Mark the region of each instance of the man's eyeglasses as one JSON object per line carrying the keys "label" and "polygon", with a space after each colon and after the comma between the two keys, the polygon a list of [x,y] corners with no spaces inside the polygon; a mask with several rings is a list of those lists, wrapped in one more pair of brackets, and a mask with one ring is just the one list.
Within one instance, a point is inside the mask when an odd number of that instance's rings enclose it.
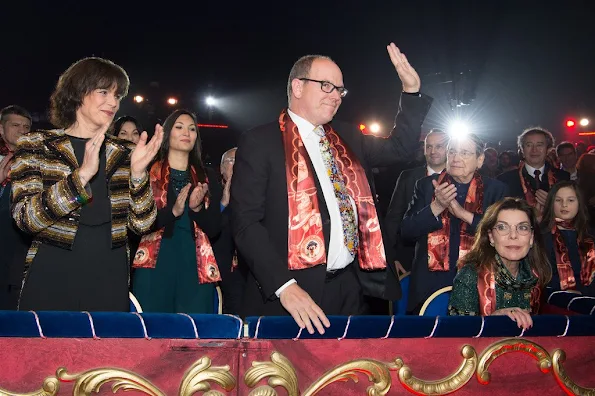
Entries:
{"label": "man's eyeglasses", "polygon": [[472,158],[472,157],[476,156],[476,152],[472,151],[464,150],[458,151],[454,149],[449,149],[446,155],[452,158],[453,158],[457,155],[459,155],[463,160],[467,160]]}
{"label": "man's eyeglasses", "polygon": [[505,223],[498,223],[493,229],[497,231],[500,236],[504,236],[509,235],[513,227],[516,230],[517,234],[522,236],[526,236],[530,234],[532,230],[531,224],[522,223],[515,226],[512,226]]}
{"label": "man's eyeglasses", "polygon": [[330,82],[326,81],[315,80],[307,78],[299,78],[299,80],[319,83],[321,86],[321,90],[326,93],[331,93],[336,89],[342,98],[346,96],[348,92],[348,90],[344,87],[340,87],[335,85]]}

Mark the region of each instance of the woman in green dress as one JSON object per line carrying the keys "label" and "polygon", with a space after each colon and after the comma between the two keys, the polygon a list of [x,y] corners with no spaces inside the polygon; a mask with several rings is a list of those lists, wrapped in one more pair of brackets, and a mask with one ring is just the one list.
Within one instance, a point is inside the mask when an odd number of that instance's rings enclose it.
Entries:
{"label": "woman in green dress", "polygon": [[479,225],[474,244],[470,252],[458,263],[459,269],[454,281],[449,306],[449,315],[507,315],[523,329],[532,327],[531,314],[538,314],[541,292],[551,279],[552,273],[546,254],[534,211],[525,201],[517,198],[506,198],[489,207]]}
{"label": "woman in green dress", "polygon": [[134,259],[133,291],[144,312],[189,313],[213,313],[215,283],[221,280],[211,245],[211,240],[217,237],[221,228],[221,214],[219,205],[222,195],[216,174],[203,166],[200,153],[201,148],[196,116],[188,111],[178,109],[168,117],[164,124],[164,136],[159,159],[151,168],[150,181],[158,211],[154,232],[143,237]]}

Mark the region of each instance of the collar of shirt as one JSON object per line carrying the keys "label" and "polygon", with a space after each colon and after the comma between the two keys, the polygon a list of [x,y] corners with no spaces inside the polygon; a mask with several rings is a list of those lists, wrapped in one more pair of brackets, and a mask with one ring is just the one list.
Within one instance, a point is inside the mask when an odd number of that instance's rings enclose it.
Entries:
{"label": "collar of shirt", "polygon": [[541,173],[540,172],[540,177],[545,174],[544,173],[545,169],[545,165],[538,169],[531,166],[525,163],[525,168],[530,176],[533,177],[534,177],[535,170],[539,170]]}
{"label": "collar of shirt", "polygon": [[438,172],[433,169],[429,166],[427,166],[427,175],[430,176],[432,175],[441,173],[442,172]]}
{"label": "collar of shirt", "polygon": [[288,109],[288,113],[293,122],[295,123],[298,128],[299,133],[302,140],[311,138],[315,138],[319,142],[320,138],[314,131],[316,127],[308,121]]}

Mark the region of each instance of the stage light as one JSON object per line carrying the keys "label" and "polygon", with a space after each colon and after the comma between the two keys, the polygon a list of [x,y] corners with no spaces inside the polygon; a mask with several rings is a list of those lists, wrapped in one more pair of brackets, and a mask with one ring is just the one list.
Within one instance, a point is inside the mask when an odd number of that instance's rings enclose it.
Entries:
{"label": "stage light", "polygon": [[208,96],[205,101],[207,105],[207,106],[212,107],[210,106],[215,106],[217,102],[216,99],[211,96]]}
{"label": "stage light", "polygon": [[448,129],[448,133],[454,138],[460,138],[465,136],[470,133],[470,128],[468,124],[460,120],[454,120],[456,121],[452,121]]}
{"label": "stage light", "polygon": [[359,127],[360,131],[364,131],[366,129],[366,125],[364,124],[360,124]]}
{"label": "stage light", "polygon": [[575,125],[575,121],[573,120],[567,120],[566,122],[566,126],[569,128],[574,127]]}
{"label": "stage light", "polygon": [[171,98],[168,98],[167,103],[170,105],[175,105],[179,102],[178,101],[176,98],[172,97],[169,97]]}
{"label": "stage light", "polygon": [[585,118],[584,118],[580,120],[580,125],[583,126],[588,126],[589,124],[589,120]]}
{"label": "stage light", "polygon": [[135,95],[133,99],[136,103],[140,103],[144,101],[144,97],[140,95]]}
{"label": "stage light", "polygon": [[379,133],[381,129],[380,125],[377,123],[372,123],[370,126],[370,131],[375,134]]}

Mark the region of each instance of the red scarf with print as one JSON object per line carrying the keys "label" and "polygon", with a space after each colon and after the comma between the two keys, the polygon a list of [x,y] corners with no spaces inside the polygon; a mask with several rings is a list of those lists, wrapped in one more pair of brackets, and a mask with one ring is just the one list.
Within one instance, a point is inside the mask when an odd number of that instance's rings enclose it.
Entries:
{"label": "red scarf with print", "polygon": [[[316,186],[314,179],[316,175],[311,164],[307,151],[302,141],[297,127],[285,109],[281,114],[279,120],[285,153],[289,217],[288,222],[288,269],[293,270],[304,269],[325,263],[327,259],[323,231]],[[326,135],[329,140],[334,158],[350,195],[357,205],[359,246],[357,252],[360,268],[366,270],[386,269],[386,259],[379,221],[370,187],[364,170],[357,158],[341,141],[337,134],[330,125],[326,124],[324,128]]]}
{"label": "red scarf with print", "polygon": [[[576,281],[566,244],[558,226],[571,230],[575,229],[571,221],[565,221],[557,220],[551,231],[553,238],[557,269],[560,280],[560,290],[576,290]],[[583,286],[587,286],[591,284],[595,276],[595,244],[592,237],[588,236],[582,241],[577,239],[577,245],[579,248],[579,252],[581,263],[580,280]]]}
{"label": "red scarf with print", "polygon": [[[536,204],[536,199],[535,197],[536,189],[533,183],[534,178],[528,175],[528,173],[523,171],[525,168],[525,161],[520,161],[518,170],[519,172],[519,177],[525,198],[531,207],[534,207]],[[556,184],[557,180],[553,171],[550,167],[546,167],[547,171],[546,172],[548,180],[548,184],[550,188],[555,184]],[[546,175],[540,175],[540,177],[544,177]]]}
{"label": "red scarf with print", "polygon": [[[428,235],[428,267],[430,271],[450,271],[449,254],[450,213],[447,208],[441,214],[442,227],[438,230],[433,232]],[[466,197],[464,205],[464,209],[472,213],[479,215],[483,213],[482,207],[484,190],[482,176],[477,172],[475,172]],[[469,225],[465,222],[461,220],[460,234],[459,259],[463,258],[472,247],[474,240],[474,236],[467,233]],[[453,184],[453,180],[444,169],[438,179],[438,184],[446,183]],[[432,201],[436,200],[434,195]]]}
{"label": "red scarf with print", "polygon": [[[221,280],[220,274],[209,239],[203,231],[193,221],[196,247],[196,253],[198,280],[200,284],[211,283],[216,282]],[[164,230],[164,228],[142,237],[141,241],[134,260],[133,267],[138,268],[156,268],[158,253]],[[167,206],[167,195],[170,178],[170,167],[166,158],[166,160],[156,162],[151,168],[150,173],[150,182],[154,197],[157,209],[160,210]],[[195,168],[191,166],[191,183],[193,187],[197,185],[199,181]],[[208,193],[204,200],[204,210],[208,209],[209,203]],[[208,184],[208,178],[204,181]]]}

